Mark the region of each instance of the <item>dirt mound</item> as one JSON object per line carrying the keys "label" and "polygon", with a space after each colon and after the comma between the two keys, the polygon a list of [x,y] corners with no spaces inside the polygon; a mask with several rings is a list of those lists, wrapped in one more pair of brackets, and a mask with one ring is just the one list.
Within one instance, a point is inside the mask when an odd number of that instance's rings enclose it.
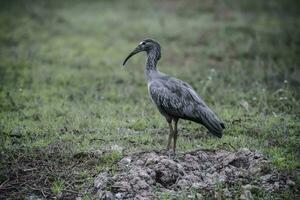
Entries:
{"label": "dirt mound", "polygon": [[119,170],[111,175],[107,172],[100,173],[95,180],[94,185],[98,198],[103,199],[154,199],[159,198],[159,193],[166,192],[175,194],[192,189],[199,199],[202,195],[216,190],[216,185],[224,196],[230,197],[235,195],[237,184],[241,186],[242,193],[241,198],[251,195],[250,190],[254,187],[262,188],[268,191],[274,191],[294,186],[294,182],[290,180],[287,176],[271,170],[267,159],[259,152],[246,149],[242,149],[236,152],[231,152],[223,150],[209,151],[211,150],[198,150],[186,153],[173,160],[167,153],[159,152],[145,152],[125,157],[118,162]]}

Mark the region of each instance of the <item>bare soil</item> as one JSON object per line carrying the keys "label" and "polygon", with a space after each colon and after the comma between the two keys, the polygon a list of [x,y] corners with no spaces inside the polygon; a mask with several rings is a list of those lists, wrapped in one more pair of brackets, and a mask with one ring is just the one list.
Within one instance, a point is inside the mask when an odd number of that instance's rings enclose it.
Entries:
{"label": "bare soil", "polygon": [[241,149],[235,152],[223,150],[206,150],[200,149],[180,155],[175,159],[166,152],[160,152],[156,151],[139,153],[122,158],[118,163],[118,170],[114,172],[103,172],[98,175],[94,182],[94,191],[98,199],[159,199],[162,193],[166,193],[171,194],[175,197],[187,191],[197,199],[210,195],[216,197],[236,197],[238,194],[240,199],[252,199],[251,191],[258,189],[272,192],[291,188],[295,188],[295,184],[288,175],[270,168],[270,164],[264,155],[256,151],[252,151],[248,149]]}

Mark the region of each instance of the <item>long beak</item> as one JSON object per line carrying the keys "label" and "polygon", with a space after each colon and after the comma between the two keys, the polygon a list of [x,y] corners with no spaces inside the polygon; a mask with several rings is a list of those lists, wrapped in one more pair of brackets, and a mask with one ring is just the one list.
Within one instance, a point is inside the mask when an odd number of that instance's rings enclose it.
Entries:
{"label": "long beak", "polygon": [[124,66],[129,58],[138,53],[142,51],[141,50],[139,47],[139,46],[135,48],[126,58],[123,63],[123,67]]}

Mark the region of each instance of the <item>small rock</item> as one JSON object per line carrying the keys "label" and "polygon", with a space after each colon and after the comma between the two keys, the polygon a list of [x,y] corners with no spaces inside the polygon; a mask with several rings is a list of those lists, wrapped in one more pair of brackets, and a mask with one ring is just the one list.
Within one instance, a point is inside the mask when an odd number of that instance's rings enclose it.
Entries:
{"label": "small rock", "polygon": [[24,199],[28,200],[41,200],[43,199],[34,194],[33,194],[28,197]]}
{"label": "small rock", "polygon": [[149,186],[144,180],[140,180],[140,182],[139,180],[137,184],[140,189],[148,189],[149,187]]}
{"label": "small rock", "polygon": [[224,196],[227,197],[232,197],[232,193],[230,192],[228,188],[224,188],[223,191]]}
{"label": "small rock", "polygon": [[241,200],[253,200],[253,197],[251,192],[252,186],[253,185],[248,184],[243,186],[242,187],[243,191],[240,197]]}
{"label": "small rock", "polygon": [[250,190],[254,187],[252,185],[248,184],[241,187],[245,190]]}
{"label": "small rock", "polygon": [[128,182],[124,181],[119,181],[121,182],[115,182],[112,187],[116,189],[117,191],[122,192],[126,192],[130,190],[131,188],[130,184]]}
{"label": "small rock", "polygon": [[104,197],[103,195],[102,199],[107,200],[113,200],[114,198],[113,193],[108,191],[106,193],[105,191]]}
{"label": "small rock", "polygon": [[144,165],[144,161],[140,160],[137,160],[136,162],[136,166],[137,165],[139,166]]}
{"label": "small rock", "polygon": [[145,170],[140,170],[139,172],[139,176],[144,179],[147,180],[151,179],[151,178]]}
{"label": "small rock", "polygon": [[115,197],[118,199],[123,199],[123,195],[124,197],[123,193],[119,193],[115,194]]}
{"label": "small rock", "polygon": [[226,166],[230,163],[234,161],[236,158],[237,157],[233,154],[229,154],[226,158],[226,159],[223,160],[223,165]]}
{"label": "small rock", "polygon": [[251,191],[247,190],[246,189],[243,193],[242,195],[241,193],[240,200],[253,200],[253,197]]}
{"label": "small rock", "polygon": [[131,162],[132,158],[130,157],[124,157],[124,158],[120,160],[119,164],[122,166],[128,166]]}
{"label": "small rock", "polygon": [[295,187],[295,182],[291,181],[293,180],[288,179],[286,182],[286,184],[293,187],[294,185]]}
{"label": "small rock", "polygon": [[249,105],[247,101],[243,100],[241,102],[240,100],[240,104],[248,113],[249,111]]}
{"label": "small rock", "polygon": [[199,193],[196,194],[196,199],[198,200],[202,200],[203,199],[203,195]]}
{"label": "small rock", "polygon": [[271,179],[272,175],[273,174],[267,174],[267,175],[260,177],[260,180],[263,182],[267,182]]}
{"label": "small rock", "polygon": [[96,188],[100,188],[100,187],[102,188],[106,186],[108,179],[108,173],[106,172],[102,172],[104,173],[100,173],[96,178],[94,181],[94,187]]}
{"label": "small rock", "polygon": [[199,190],[199,189],[203,189],[207,187],[207,184],[202,182],[196,182],[198,183],[193,183],[191,187],[194,189]]}
{"label": "small rock", "polygon": [[109,148],[113,151],[116,151],[122,153],[123,149],[124,148],[116,144],[113,145]]}
{"label": "small rock", "polygon": [[134,200],[150,200],[150,198],[144,197],[138,194],[138,195],[135,196]]}
{"label": "small rock", "polygon": [[182,179],[177,182],[177,187],[181,189],[185,189],[186,188],[190,185],[189,181],[186,180],[186,179]]}
{"label": "small rock", "polygon": [[274,185],[274,189],[277,190],[281,187],[280,186],[279,182],[275,182]]}

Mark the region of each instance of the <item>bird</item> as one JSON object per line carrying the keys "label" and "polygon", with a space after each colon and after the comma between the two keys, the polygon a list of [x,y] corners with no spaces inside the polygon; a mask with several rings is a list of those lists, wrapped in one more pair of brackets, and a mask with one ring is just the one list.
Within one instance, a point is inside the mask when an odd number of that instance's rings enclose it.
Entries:
{"label": "bird", "polygon": [[[225,125],[212,110],[208,107],[204,101],[189,84],[181,80],[161,72],[157,70],[157,64],[161,57],[161,46],[157,41],[148,38],[141,41],[135,49],[127,56],[123,62],[123,66],[125,66],[127,61],[134,55],[140,52],[146,52],[147,56],[146,64],[144,72],[148,87],[148,92],[151,100],[155,104],[159,111],[165,118],[169,126],[169,132],[167,146],[166,148],[169,152],[172,140],[173,140],[173,147],[172,145],[174,156],[176,151],[176,145],[178,134],[178,130],[177,126],[179,119],[192,121],[203,125],[215,136],[221,138],[222,136],[223,129],[225,129]],[[171,125],[173,121],[174,125]]]}

